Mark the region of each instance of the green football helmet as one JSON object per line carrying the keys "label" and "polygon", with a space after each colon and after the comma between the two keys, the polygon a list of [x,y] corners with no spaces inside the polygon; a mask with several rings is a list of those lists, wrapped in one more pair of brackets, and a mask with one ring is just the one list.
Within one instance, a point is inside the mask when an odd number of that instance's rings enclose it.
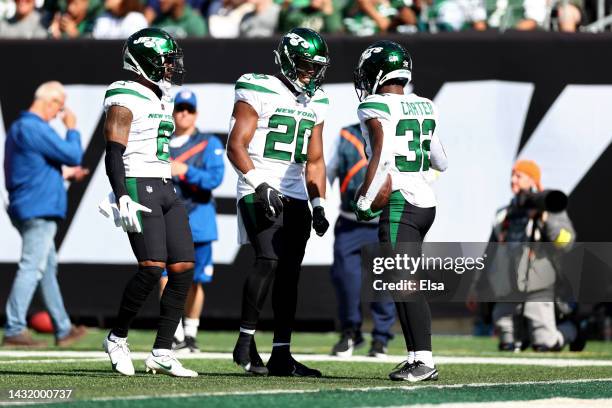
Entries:
{"label": "green football helmet", "polygon": [[129,70],[141,75],[149,81],[159,86],[162,90],[167,91],[173,85],[182,85],[185,72],[183,65],[183,52],[173,37],[163,30],[156,28],[146,28],[138,31],[130,36],[124,45],[123,52],[124,69]]}
{"label": "green football helmet", "polygon": [[370,45],[361,55],[358,65],[354,72],[354,84],[358,97],[360,101],[369,95],[375,94],[378,88],[387,81],[393,79],[402,79],[405,85],[411,81],[412,75],[412,61],[410,56],[406,50],[400,45],[392,41],[384,40]]}
{"label": "green football helmet", "polygon": [[[305,28],[294,28],[282,37],[277,49],[274,52],[276,65],[277,63],[283,76],[293,84],[299,92],[305,92],[310,98],[321,86],[324,78],[325,72],[330,62],[327,44],[317,32],[311,29]],[[299,79],[305,75],[309,77],[308,83],[304,83]]]}

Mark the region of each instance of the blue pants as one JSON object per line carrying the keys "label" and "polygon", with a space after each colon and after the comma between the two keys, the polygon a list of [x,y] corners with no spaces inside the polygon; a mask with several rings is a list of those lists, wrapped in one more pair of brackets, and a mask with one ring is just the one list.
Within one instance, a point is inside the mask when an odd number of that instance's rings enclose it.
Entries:
{"label": "blue pants", "polygon": [[24,221],[12,220],[13,224],[18,230],[22,239],[22,251],[16,275],[6,305],[6,313],[7,319],[4,336],[10,337],[20,334],[27,326],[26,315],[36,288],[40,286],[45,305],[53,321],[56,338],[60,339],[68,335],[71,329],[71,322],[64,306],[57,278],[57,256],[54,241],[57,225],[55,221],[41,218],[35,218]]}
{"label": "blue pants", "polygon": [[[361,223],[340,216],[335,224],[334,262],[331,269],[331,277],[337,295],[339,319],[343,330],[351,329],[356,331],[360,330],[363,319],[361,308],[361,247],[368,244],[378,242],[378,225]],[[395,320],[395,308],[393,302],[372,302],[370,305],[374,326],[372,337],[385,343],[392,338],[391,328]]]}
{"label": "blue pants", "polygon": [[[193,282],[203,284],[212,282],[213,276],[212,244],[212,243],[213,242],[194,242],[195,256],[195,260]],[[167,272],[165,269],[162,276],[167,277]]]}

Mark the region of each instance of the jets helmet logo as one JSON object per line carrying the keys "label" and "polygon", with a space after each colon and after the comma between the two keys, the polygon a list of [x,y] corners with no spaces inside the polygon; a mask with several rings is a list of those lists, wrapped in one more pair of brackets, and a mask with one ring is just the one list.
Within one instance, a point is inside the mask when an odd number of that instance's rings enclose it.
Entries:
{"label": "jets helmet logo", "polygon": [[288,33],[287,36],[289,38],[289,42],[292,46],[296,46],[300,45],[304,48],[307,49],[311,46],[310,45],[304,38],[299,35],[295,33]]}
{"label": "jets helmet logo", "polygon": [[379,53],[384,49],[381,47],[373,47],[367,49],[362,53],[359,64],[360,65],[366,60],[371,57],[372,54],[375,53]]}
{"label": "jets helmet logo", "polygon": [[133,44],[142,44],[146,47],[149,48],[153,48],[157,47],[159,50],[163,44],[164,44],[166,40],[162,38],[150,37],[140,37],[135,40],[134,40]]}

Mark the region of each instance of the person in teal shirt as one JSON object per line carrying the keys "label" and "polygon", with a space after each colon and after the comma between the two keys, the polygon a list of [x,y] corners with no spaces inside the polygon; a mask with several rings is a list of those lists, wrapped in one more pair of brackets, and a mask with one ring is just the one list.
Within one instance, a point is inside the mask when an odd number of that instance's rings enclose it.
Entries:
{"label": "person in teal shirt", "polygon": [[163,29],[176,38],[195,37],[203,37],[207,35],[207,26],[203,17],[198,13],[184,0],[160,0],[160,13],[153,22],[153,26],[159,28]]}

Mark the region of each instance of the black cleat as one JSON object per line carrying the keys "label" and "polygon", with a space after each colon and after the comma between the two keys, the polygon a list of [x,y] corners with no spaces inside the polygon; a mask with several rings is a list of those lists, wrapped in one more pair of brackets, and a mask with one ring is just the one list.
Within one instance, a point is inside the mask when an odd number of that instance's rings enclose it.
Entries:
{"label": "black cleat", "polygon": [[173,339],[172,346],[171,346],[173,351],[179,352],[183,352],[188,351],[187,342],[186,344],[185,340],[179,341],[175,336]]}
{"label": "black cleat", "polygon": [[351,357],[355,349],[359,348],[365,344],[365,341],[360,331],[356,332],[350,329],[343,331],[341,335],[340,340],[332,347],[331,355],[341,357]]}
{"label": "black cleat", "polygon": [[246,373],[256,375],[267,375],[268,371],[257,351],[254,338],[252,338],[247,349],[246,345],[239,340],[236,345],[233,352],[233,361],[244,369]]}
{"label": "black cleat", "polygon": [[534,352],[560,352],[562,349],[562,345],[559,343],[554,344],[556,345],[550,346],[539,344],[533,344],[532,348]]}
{"label": "black cleat", "polygon": [[346,331],[342,333],[339,341],[332,347],[331,355],[341,357],[348,357],[352,356],[353,352],[355,346],[352,334],[351,332],[346,332]]}
{"label": "black cleat", "polygon": [[197,353],[201,351],[197,345],[197,343],[196,338],[188,336],[185,336],[185,342],[189,351],[193,353]]}
{"label": "black cleat", "polygon": [[583,351],[586,345],[587,335],[588,322],[586,319],[581,321],[577,322],[576,326],[577,332],[576,338],[569,345],[569,350],[573,352],[579,352]]}
{"label": "black cleat", "polygon": [[513,352],[515,351],[515,347],[514,343],[499,343],[498,348],[499,351],[506,351]]}
{"label": "black cleat", "polygon": [[250,372],[256,375],[268,375],[268,370],[260,356],[257,350],[256,345],[254,338],[252,339],[249,351],[249,355],[251,362]]}
{"label": "black cleat", "polygon": [[291,355],[286,356],[276,357],[273,352],[267,365],[268,371],[270,376],[279,376],[308,377],[317,378],[322,377],[322,373],[318,370],[309,368],[303,364],[296,361]]}
{"label": "black cleat", "polygon": [[185,336],[184,340],[179,342],[175,338],[172,345],[172,349],[177,353],[195,353],[200,352],[195,338],[189,336]]}
{"label": "black cleat", "polygon": [[438,381],[438,372],[436,368],[432,368],[425,365],[420,361],[416,361],[413,363],[408,363],[407,361],[395,367],[397,368],[389,374],[389,378],[394,381],[407,381],[411,382],[428,381]]}
{"label": "black cleat", "polygon": [[357,349],[358,349],[365,345],[366,343],[361,331],[357,331],[354,336],[353,338],[354,342],[354,348]]}
{"label": "black cleat", "polygon": [[373,340],[370,349],[367,356],[379,358],[383,358],[387,356],[387,346],[382,341],[378,340]]}

